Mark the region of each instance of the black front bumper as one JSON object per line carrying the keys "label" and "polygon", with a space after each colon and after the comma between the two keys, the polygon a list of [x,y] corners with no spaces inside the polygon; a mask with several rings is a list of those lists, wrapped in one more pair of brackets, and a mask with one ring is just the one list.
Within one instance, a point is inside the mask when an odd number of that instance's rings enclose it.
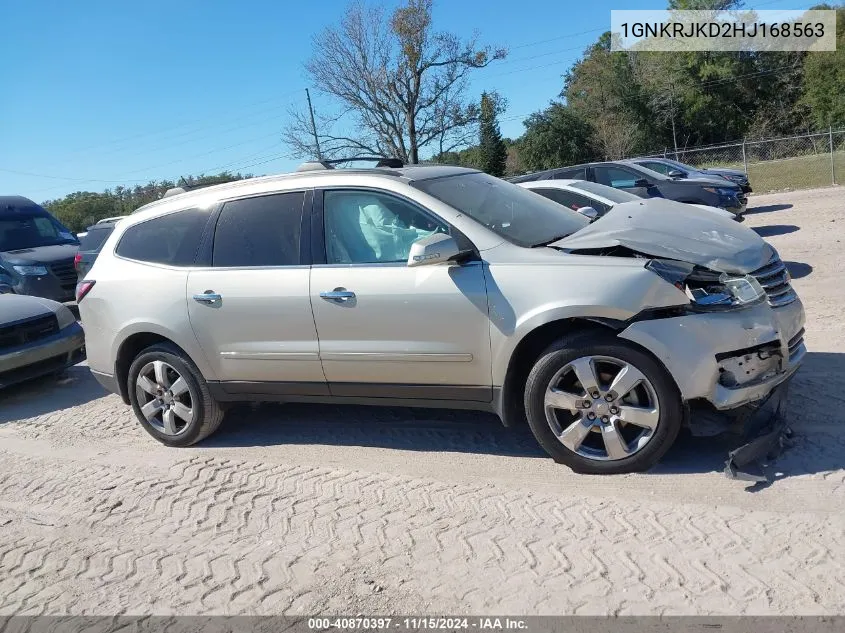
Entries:
{"label": "black front bumper", "polygon": [[759,482],[769,482],[764,469],[764,465],[777,457],[787,445],[791,432],[788,426],[787,413],[787,398],[791,378],[777,386],[764,401],[745,406],[737,421],[742,436],[746,443],[729,452],[724,471],[729,478],[746,481]]}
{"label": "black front bumper", "polygon": [[0,389],[31,379],[62,370],[85,360],[84,334],[79,323],[73,323],[52,336],[17,348],[0,350]]}

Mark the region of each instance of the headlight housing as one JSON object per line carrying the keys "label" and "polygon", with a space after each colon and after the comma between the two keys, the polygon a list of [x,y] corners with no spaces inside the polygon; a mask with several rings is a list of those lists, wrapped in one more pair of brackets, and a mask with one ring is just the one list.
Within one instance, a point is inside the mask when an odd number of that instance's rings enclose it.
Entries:
{"label": "headlight housing", "polygon": [[727,196],[735,196],[739,193],[735,189],[731,188],[721,187],[703,187],[704,190],[718,195]]}
{"label": "headlight housing", "polygon": [[14,265],[13,268],[18,274],[26,276],[44,276],[48,274],[47,268],[42,265]]}
{"label": "headlight housing", "polygon": [[56,315],[59,329],[63,329],[71,325],[76,322],[76,318],[70,309],[63,305],[56,311]]}
{"label": "headlight housing", "polygon": [[737,309],[758,303],[766,297],[765,291],[756,279],[749,275],[730,275],[726,273],[720,273],[682,262],[654,259],[645,264],[647,268],[685,293],[690,301],[690,308],[702,311],[713,311]]}

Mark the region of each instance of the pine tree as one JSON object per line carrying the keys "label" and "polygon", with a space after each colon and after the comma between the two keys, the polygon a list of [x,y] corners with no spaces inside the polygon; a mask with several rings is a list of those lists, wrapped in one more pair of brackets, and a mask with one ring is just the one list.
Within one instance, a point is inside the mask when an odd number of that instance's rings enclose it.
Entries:
{"label": "pine tree", "polygon": [[480,115],[478,156],[480,169],[491,175],[500,177],[505,174],[507,154],[507,149],[500,131],[497,119],[498,112],[497,101],[493,96],[483,92],[481,100]]}

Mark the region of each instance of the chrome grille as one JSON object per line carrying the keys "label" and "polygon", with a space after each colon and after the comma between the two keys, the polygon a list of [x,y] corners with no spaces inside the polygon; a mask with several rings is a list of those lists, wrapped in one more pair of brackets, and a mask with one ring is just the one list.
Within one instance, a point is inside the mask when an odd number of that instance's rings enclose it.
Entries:
{"label": "chrome grille", "polygon": [[77,273],[75,269],[73,258],[67,260],[50,264],[51,272],[59,279],[61,287],[66,290],[69,289],[75,289],[77,281]]}
{"label": "chrome grille", "polygon": [[767,294],[769,303],[773,307],[780,307],[791,303],[798,298],[791,286],[787,270],[784,264],[777,255],[768,263],[768,264],[750,273],[761,285]]}
{"label": "chrome grille", "polygon": [[803,342],[805,330],[802,328],[788,341],[788,348],[789,358],[791,362],[798,353]]}

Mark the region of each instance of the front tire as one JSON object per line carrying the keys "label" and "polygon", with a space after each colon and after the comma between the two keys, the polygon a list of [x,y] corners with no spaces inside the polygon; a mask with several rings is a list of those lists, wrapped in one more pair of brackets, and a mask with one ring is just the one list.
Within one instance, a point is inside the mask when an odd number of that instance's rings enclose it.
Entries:
{"label": "front tire", "polygon": [[145,348],[133,361],[129,369],[127,388],[132,407],[142,427],[158,441],[168,446],[177,447],[189,446],[204,439],[216,431],[222,421],[224,412],[211,395],[205,380],[190,358],[175,345],[164,343]]}
{"label": "front tire", "polygon": [[659,363],[631,343],[609,335],[589,333],[563,338],[549,347],[540,355],[528,377],[525,390],[525,408],[530,428],[540,445],[555,461],[566,465],[576,472],[595,474],[616,474],[644,471],[655,465],[675,441],[682,424],[683,412],[681,396],[671,376]]}

